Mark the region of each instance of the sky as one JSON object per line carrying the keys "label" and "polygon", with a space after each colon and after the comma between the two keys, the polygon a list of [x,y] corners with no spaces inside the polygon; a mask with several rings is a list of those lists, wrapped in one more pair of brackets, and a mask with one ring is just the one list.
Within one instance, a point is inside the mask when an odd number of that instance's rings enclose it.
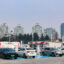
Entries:
{"label": "sky", "polygon": [[5,23],[7,23],[10,28],[14,28],[17,24],[22,24],[20,25],[24,27],[24,32],[27,33],[31,33],[32,29],[32,25],[33,26],[37,23],[39,23],[42,27],[43,32],[45,28],[47,28],[51,27],[55,29],[56,29],[56,30],[60,35],[60,26],[62,22],[63,24],[64,20],[64,0],[0,0],[0,24]]}

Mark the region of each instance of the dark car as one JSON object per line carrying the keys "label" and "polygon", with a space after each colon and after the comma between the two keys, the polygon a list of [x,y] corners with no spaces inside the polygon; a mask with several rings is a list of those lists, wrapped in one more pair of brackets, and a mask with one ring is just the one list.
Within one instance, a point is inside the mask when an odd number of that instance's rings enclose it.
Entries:
{"label": "dark car", "polygon": [[15,58],[15,60],[18,56],[19,55],[15,52],[16,51],[11,48],[0,48],[0,58],[7,58],[5,59]]}

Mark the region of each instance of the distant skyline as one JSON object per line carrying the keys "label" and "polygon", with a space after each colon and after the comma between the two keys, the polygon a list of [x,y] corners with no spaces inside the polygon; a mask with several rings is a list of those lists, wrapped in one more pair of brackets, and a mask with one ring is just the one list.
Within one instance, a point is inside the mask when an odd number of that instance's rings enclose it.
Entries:
{"label": "distant skyline", "polygon": [[13,28],[18,24],[22,24],[20,25],[24,27],[24,32],[29,33],[31,33],[32,29],[32,26],[36,24],[37,23],[38,23],[42,26],[42,30],[43,29],[51,27],[55,29],[56,29],[56,30],[60,35],[60,27],[61,23],[64,23],[64,0],[0,0],[0,24],[5,23],[6,23],[10,26],[9,27]]}

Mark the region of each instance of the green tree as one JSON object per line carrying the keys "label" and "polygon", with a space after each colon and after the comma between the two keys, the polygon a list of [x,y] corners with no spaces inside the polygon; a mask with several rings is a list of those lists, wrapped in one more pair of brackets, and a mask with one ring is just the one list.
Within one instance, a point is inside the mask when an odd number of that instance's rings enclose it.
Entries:
{"label": "green tree", "polygon": [[17,41],[21,42],[19,41],[23,40],[23,35],[21,34],[20,33],[17,37]]}
{"label": "green tree", "polygon": [[29,41],[32,41],[32,34],[30,34],[29,39]]}
{"label": "green tree", "polygon": [[50,39],[48,35],[45,36],[45,41],[50,41]]}
{"label": "green tree", "polygon": [[9,37],[4,37],[0,39],[0,41],[9,41]]}
{"label": "green tree", "polygon": [[40,41],[44,41],[44,37],[42,33],[40,40]]}
{"label": "green tree", "polygon": [[39,41],[39,37],[37,33],[34,33],[33,36],[33,40],[35,41]]}

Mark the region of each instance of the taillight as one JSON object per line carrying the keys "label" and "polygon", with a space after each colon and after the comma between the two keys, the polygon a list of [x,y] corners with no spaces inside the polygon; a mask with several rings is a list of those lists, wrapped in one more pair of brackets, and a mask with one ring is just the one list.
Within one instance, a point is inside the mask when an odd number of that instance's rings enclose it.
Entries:
{"label": "taillight", "polygon": [[28,54],[30,51],[27,51]]}

